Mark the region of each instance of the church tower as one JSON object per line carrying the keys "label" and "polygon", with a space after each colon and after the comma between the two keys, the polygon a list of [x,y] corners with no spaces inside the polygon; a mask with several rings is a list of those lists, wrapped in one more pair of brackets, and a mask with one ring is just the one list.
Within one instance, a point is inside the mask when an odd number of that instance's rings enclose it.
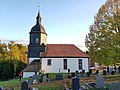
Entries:
{"label": "church tower", "polygon": [[39,58],[40,56],[40,52],[45,52],[46,40],[47,35],[44,28],[41,24],[41,20],[40,13],[38,10],[38,14],[36,18],[36,25],[32,27],[32,28],[29,34],[30,34],[30,36],[28,48],[28,53],[29,63],[33,61],[32,59],[35,58]]}

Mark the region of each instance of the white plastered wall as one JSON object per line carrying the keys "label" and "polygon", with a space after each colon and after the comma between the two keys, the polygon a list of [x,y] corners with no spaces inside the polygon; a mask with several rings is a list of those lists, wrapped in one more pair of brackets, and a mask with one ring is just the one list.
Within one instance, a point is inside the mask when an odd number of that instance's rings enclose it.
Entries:
{"label": "white plastered wall", "polygon": [[[63,67],[63,59],[67,59],[67,68],[69,68],[71,72],[75,72],[76,70],[80,71],[78,68],[78,59],[82,59],[82,64],[83,66],[82,67],[85,71],[86,72],[90,71],[88,69],[88,58],[42,58],[42,70],[46,72],[44,73],[59,73],[59,68],[60,70],[60,72],[63,73],[67,73],[68,70],[64,70]],[[47,66],[47,59],[51,59],[51,66]]]}
{"label": "white plastered wall", "polygon": [[36,73],[34,72],[23,72],[23,78],[27,78],[34,75]]}
{"label": "white plastered wall", "polygon": [[29,64],[34,60],[39,60],[41,58],[29,58]]}

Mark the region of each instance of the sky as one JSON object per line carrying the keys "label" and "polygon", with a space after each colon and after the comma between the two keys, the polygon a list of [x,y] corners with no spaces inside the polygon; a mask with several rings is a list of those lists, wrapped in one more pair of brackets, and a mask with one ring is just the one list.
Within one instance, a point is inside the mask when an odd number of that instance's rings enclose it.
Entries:
{"label": "sky", "polygon": [[97,13],[100,7],[104,4],[105,4],[106,0],[1,0],[0,5],[0,39],[13,40],[24,40],[29,42],[29,33],[31,29],[36,23],[36,17],[38,13],[38,9],[40,10],[40,14],[42,18],[42,24],[44,27],[46,31],[47,35],[47,43],[50,44],[74,44],[80,47],[83,51],[86,50],[85,45],[85,37],[87,33],[88,35],[90,24],[91,26],[94,21],[94,17]]}

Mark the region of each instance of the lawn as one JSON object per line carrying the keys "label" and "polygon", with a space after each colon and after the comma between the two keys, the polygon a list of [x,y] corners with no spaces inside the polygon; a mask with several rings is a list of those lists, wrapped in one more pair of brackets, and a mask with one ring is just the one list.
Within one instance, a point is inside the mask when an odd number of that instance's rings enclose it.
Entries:
{"label": "lawn", "polygon": [[18,90],[15,88],[18,88],[21,86],[22,81],[19,81],[19,79],[12,79],[14,80],[4,81],[0,81],[0,86],[10,88],[14,88],[16,89],[14,90]]}
{"label": "lawn", "polygon": [[[65,80],[55,81],[48,82],[36,84],[37,85],[29,85],[29,87],[35,87],[40,89],[41,90],[63,90],[63,88],[64,84],[68,81],[67,80],[66,78]],[[0,86],[5,87],[11,88],[10,87],[15,89],[16,90],[20,90],[21,84],[22,82],[23,81],[27,79],[22,79],[22,81],[20,81],[18,80],[20,79],[12,79],[14,80],[4,81],[0,81]],[[111,82],[114,82],[119,81],[120,83],[120,74],[116,75],[105,75],[103,76],[105,80],[105,84],[107,84]],[[90,77],[84,77],[80,79],[80,80],[81,85],[85,85],[83,84],[90,82],[95,82],[96,80],[96,76],[92,76]],[[55,74],[53,74],[49,75],[53,78],[55,77]],[[64,77],[68,76],[66,75],[68,74],[63,74]]]}

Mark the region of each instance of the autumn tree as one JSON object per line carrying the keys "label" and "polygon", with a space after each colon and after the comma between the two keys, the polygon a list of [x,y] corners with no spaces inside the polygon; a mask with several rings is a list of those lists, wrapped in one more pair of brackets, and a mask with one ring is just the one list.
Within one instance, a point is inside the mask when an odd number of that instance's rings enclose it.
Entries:
{"label": "autumn tree", "polygon": [[9,44],[1,43],[0,46],[0,80],[8,80],[13,78],[19,75],[20,71],[21,71],[26,67],[27,59],[27,46],[21,44],[17,44],[13,41],[9,41],[11,42]]}
{"label": "autumn tree", "polygon": [[120,63],[120,38],[119,40],[120,36],[120,0],[108,0],[99,10],[96,16],[95,15],[95,20],[93,24],[94,25],[91,25],[89,30],[91,31],[86,35],[85,44],[89,51],[89,53],[91,57],[94,61],[99,63],[100,64],[111,65],[115,64]]}
{"label": "autumn tree", "polygon": [[28,48],[24,45],[20,44],[16,44],[20,52],[20,54],[19,58],[22,62],[27,63],[27,56]]}
{"label": "autumn tree", "polygon": [[8,52],[9,59],[13,59],[14,61],[14,59],[19,60],[20,53],[19,49],[15,43],[13,42],[12,41],[9,45],[9,54]]}
{"label": "autumn tree", "polygon": [[1,59],[5,58],[4,59],[8,56],[6,55],[7,53],[7,45],[5,43],[1,43],[3,44],[0,44],[0,59]]}

